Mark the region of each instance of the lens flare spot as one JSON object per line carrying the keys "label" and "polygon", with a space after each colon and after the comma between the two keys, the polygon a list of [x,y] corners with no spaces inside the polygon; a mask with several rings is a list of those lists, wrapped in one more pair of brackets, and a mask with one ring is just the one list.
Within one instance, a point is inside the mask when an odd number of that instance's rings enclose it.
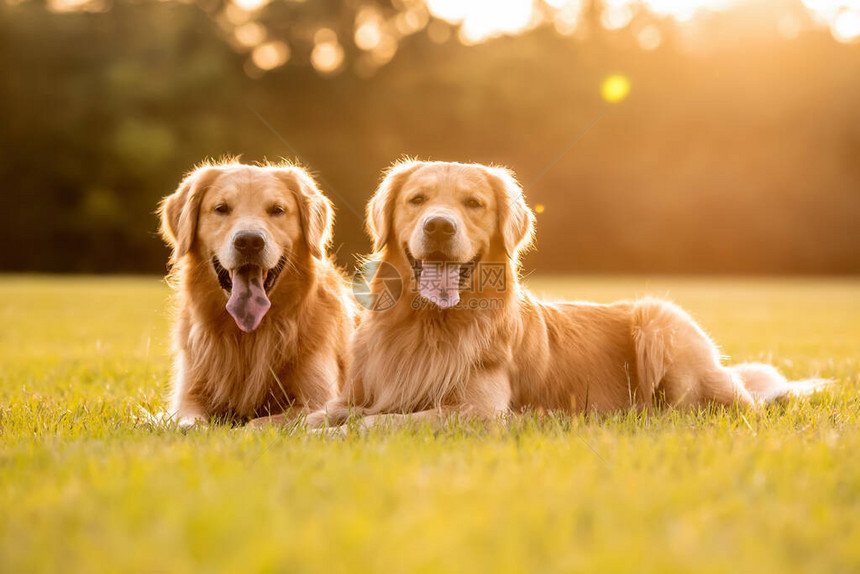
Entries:
{"label": "lens flare spot", "polygon": [[256,22],[249,22],[234,29],[234,36],[237,43],[243,48],[253,48],[259,45],[265,40],[267,33],[266,29],[260,24]]}
{"label": "lens flare spot", "polygon": [[234,0],[235,4],[244,10],[248,11],[252,11],[257,10],[265,6],[269,3],[269,0]]}
{"label": "lens flare spot", "polygon": [[653,25],[647,25],[640,30],[637,35],[637,40],[641,48],[649,51],[657,49],[662,42],[662,35],[659,29]]}
{"label": "lens flare spot", "polygon": [[601,88],[601,94],[604,100],[611,103],[618,103],[624,100],[629,94],[631,87],[629,79],[623,75],[618,74],[607,77],[603,82]]}
{"label": "lens flare spot", "polygon": [[251,59],[256,66],[261,70],[266,71],[272,70],[285,64],[288,60],[290,56],[290,50],[288,45],[281,41],[272,41],[260,45],[255,48],[251,55]]}
{"label": "lens flare spot", "polygon": [[375,8],[365,7],[360,10],[356,18],[356,28],[354,38],[356,46],[362,50],[368,51],[377,47],[382,37],[382,19],[381,15]]}
{"label": "lens flare spot", "polygon": [[[832,33],[836,40],[842,43],[851,43],[860,42],[860,10],[856,11],[851,11],[845,10],[838,15],[832,25]],[[860,9],[860,1],[856,4]]]}
{"label": "lens flare spot", "polygon": [[324,75],[333,74],[339,71],[344,59],[344,49],[338,41],[336,33],[329,29],[324,28],[317,31],[314,36],[315,44],[311,54],[311,63],[316,71]]}
{"label": "lens flare spot", "polygon": [[356,46],[363,50],[371,50],[375,48],[379,45],[381,38],[381,32],[379,27],[374,23],[366,23],[359,26],[355,32],[354,39]]}
{"label": "lens flare spot", "polygon": [[535,213],[540,214],[544,212],[545,210],[545,205],[540,203],[535,205],[534,209]]}

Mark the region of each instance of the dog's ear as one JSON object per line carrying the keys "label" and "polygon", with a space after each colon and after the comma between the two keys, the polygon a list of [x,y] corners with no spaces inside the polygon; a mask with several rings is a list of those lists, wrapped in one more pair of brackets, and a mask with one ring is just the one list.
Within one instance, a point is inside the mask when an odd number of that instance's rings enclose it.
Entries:
{"label": "dog's ear", "polygon": [[394,205],[400,190],[410,175],[422,165],[419,161],[406,160],[396,164],[386,171],[383,179],[367,206],[366,219],[367,230],[373,241],[373,251],[378,252],[387,244],[390,238]]}
{"label": "dog's ear", "polygon": [[278,173],[295,196],[298,205],[300,220],[306,244],[311,255],[318,259],[323,259],[331,241],[333,224],[333,210],[331,202],[322,192],[312,177],[304,169],[297,167],[278,168]]}
{"label": "dog's ear", "polygon": [[499,231],[503,240],[505,251],[509,258],[516,261],[522,250],[527,248],[532,244],[534,232],[535,220],[534,214],[525,203],[523,191],[512,172],[508,169],[496,167],[486,167],[488,177],[496,192],[499,216]]}
{"label": "dog's ear", "polygon": [[167,244],[173,248],[172,260],[176,261],[189,252],[195,238],[200,205],[205,190],[212,182],[217,174],[216,168],[206,166],[197,169],[189,174],[184,178],[175,192],[162,200],[158,210],[161,220],[161,234]]}

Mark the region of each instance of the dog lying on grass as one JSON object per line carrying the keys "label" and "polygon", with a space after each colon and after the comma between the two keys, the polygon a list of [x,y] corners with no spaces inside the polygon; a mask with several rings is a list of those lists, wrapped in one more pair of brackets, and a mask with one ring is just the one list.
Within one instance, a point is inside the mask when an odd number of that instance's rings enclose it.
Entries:
{"label": "dog lying on grass", "polygon": [[342,274],[331,262],[327,253],[333,223],[331,204],[304,169],[290,165],[251,166],[228,162],[205,164],[190,173],[160,207],[162,237],[173,248],[168,282],[175,288],[178,313],[174,330],[175,372],[170,413],[182,426],[215,418],[244,422],[257,417],[277,415],[279,421],[318,409],[336,395],[343,376],[347,341],[354,327],[354,308]]}
{"label": "dog lying on grass", "polygon": [[[520,253],[532,243],[534,218],[511,171],[476,164],[406,161],[391,167],[369,204],[367,225],[374,241],[374,259],[397,270],[407,287],[391,309],[366,313],[352,340],[350,368],[341,394],[321,411],[307,416],[308,426],[342,425],[352,413],[366,418],[362,421],[437,419],[453,413],[484,418],[525,409],[608,412],[633,406],[645,409],[661,404],[690,407],[712,403],[749,407],[781,396],[811,392],[826,382],[817,380],[790,383],[771,366],[762,364],[722,365],[717,347],[687,313],[672,303],[651,298],[604,305],[580,302],[548,303],[533,297],[519,282]],[[390,287],[384,280],[373,280],[370,290],[377,294]]]}

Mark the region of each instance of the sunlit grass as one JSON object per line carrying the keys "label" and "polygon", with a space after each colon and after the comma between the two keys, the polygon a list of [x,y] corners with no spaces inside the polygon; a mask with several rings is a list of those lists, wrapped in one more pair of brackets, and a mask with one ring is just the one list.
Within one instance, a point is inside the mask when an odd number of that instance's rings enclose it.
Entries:
{"label": "sunlit grass", "polygon": [[837,378],[840,386],[814,399],[747,413],[716,409],[690,413],[670,411],[649,418],[633,410],[602,418],[526,416],[502,425],[453,424],[443,429],[379,430],[342,439],[218,427],[187,433],[151,429],[135,422],[138,406],[160,407],[169,371],[166,288],[155,279],[8,278],[0,280],[0,539],[0,572],[43,571],[385,571],[389,572],[614,570],[722,572],[742,568],[760,572],[856,570],[860,565],[860,449],[857,351],[860,347],[860,282],[849,280],[804,280],[531,278],[531,288],[546,295],[604,301],[646,294],[668,295],[688,308],[736,360],[767,358],[795,377],[816,374]]}

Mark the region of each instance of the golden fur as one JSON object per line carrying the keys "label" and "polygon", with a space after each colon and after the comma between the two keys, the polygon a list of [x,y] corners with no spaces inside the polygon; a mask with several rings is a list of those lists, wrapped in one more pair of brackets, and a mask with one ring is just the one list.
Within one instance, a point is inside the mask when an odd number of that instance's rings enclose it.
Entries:
{"label": "golden fur", "polygon": [[[346,344],[354,326],[354,312],[341,272],[331,263],[327,251],[332,225],[332,208],[309,174],[300,167],[288,165],[248,166],[233,162],[202,165],[184,178],[175,193],[165,198],[160,207],[162,236],[173,249],[169,281],[175,289],[178,314],[174,328],[175,373],[172,385],[171,415],[184,425],[214,417],[238,421],[279,413],[294,414],[317,409],[336,394],[343,377]],[[266,236],[265,268],[273,267],[282,254],[286,263],[268,295],[272,305],[254,332],[243,332],[225,309],[229,293],[222,288],[212,259],[232,260],[231,239],[239,229],[253,229]],[[229,214],[217,213],[217,206],[229,206]]]}
{"label": "golden fur", "polygon": [[[350,344],[351,362],[341,395],[307,420],[311,425],[343,423],[351,412],[369,417],[365,421],[403,417],[433,418],[455,412],[483,418],[525,409],[604,412],[630,407],[649,408],[658,404],[693,406],[711,402],[747,406],[782,395],[815,389],[822,382],[788,383],[772,366],[753,364],[723,367],[716,346],[685,311],[672,303],[651,298],[605,305],[581,302],[549,303],[538,300],[519,284],[519,254],[532,243],[534,218],[512,173],[505,169],[474,164],[404,161],[389,170],[368,206],[368,227],[374,241],[375,257],[395,267],[408,284],[403,295],[392,309],[366,313]],[[426,221],[434,215],[449,218],[457,228],[443,249],[446,260],[503,267],[505,283],[480,290],[475,285],[462,290],[458,306],[441,310],[417,293],[412,259],[439,256],[427,244]],[[385,287],[378,281],[371,285],[376,293]]]}

